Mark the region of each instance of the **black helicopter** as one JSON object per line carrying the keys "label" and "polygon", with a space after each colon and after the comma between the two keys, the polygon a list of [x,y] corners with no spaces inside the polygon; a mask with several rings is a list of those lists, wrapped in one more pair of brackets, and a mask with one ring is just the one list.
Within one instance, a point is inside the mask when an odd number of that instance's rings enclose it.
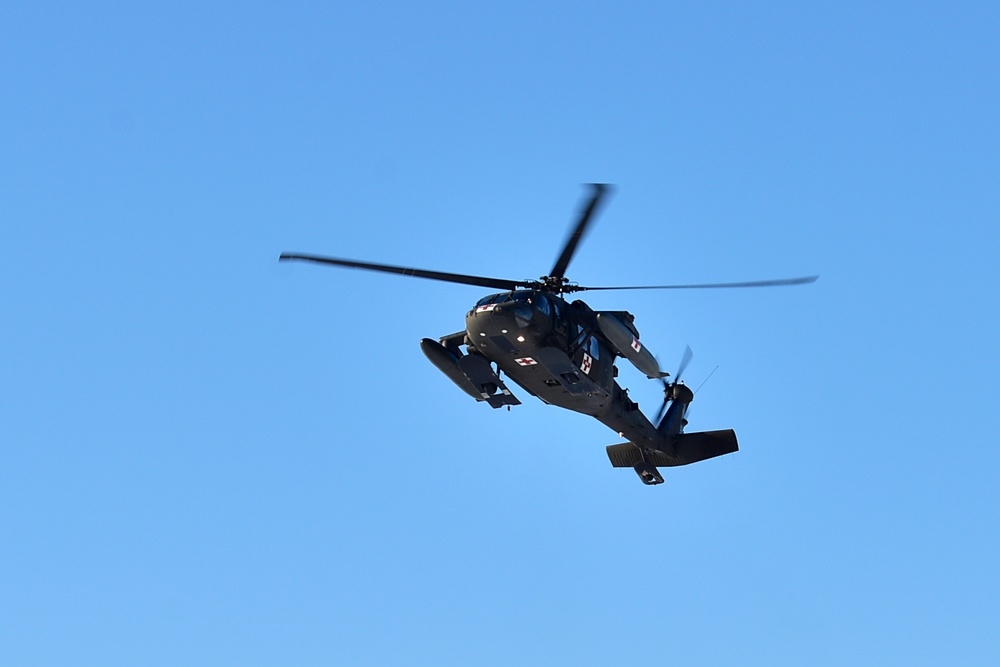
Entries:
{"label": "black helicopter", "polygon": [[[437,339],[423,338],[420,346],[430,361],[468,395],[495,408],[521,404],[501,378],[501,373],[532,395],[546,403],[595,417],[628,441],[606,447],[613,467],[632,467],[646,485],[655,485],[665,481],[657,468],[684,465],[738,451],[737,438],[733,429],[685,433],[685,415],[695,394],[679,380],[692,355],[688,347],[673,382],[641,341],[631,313],[624,311],[594,311],[581,300],[567,301],[562,295],[583,291],[637,289],[689,289],[793,285],[814,282],[818,276],[778,280],[729,283],[617,287],[585,287],[570,283],[564,273],[609,187],[592,183],[592,193],[550,273],[536,280],[509,280],[423,270],[296,253],[282,253],[278,260],[297,260],[404,275],[503,290],[480,299],[466,315],[464,330]],[[664,401],[652,422],[616,381],[618,371],[614,361],[623,356],[646,376],[664,382]]]}

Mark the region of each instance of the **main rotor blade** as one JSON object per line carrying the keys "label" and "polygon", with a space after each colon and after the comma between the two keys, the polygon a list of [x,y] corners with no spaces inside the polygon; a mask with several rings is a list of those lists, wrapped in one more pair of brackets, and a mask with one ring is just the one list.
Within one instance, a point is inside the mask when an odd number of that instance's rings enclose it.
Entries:
{"label": "main rotor blade", "polygon": [[507,290],[514,290],[529,283],[508,280],[442,272],[430,271],[412,268],[370,263],[304,254],[284,253],[279,256],[279,261],[292,260],[300,260],[345,267],[369,270],[455,283],[465,284]]}
{"label": "main rotor blade", "polygon": [[628,290],[665,289],[695,289],[760,287],[783,286],[805,284],[815,282],[819,276],[813,276],[784,279],[742,282],[699,284],[667,285],[651,286],[627,286],[605,287],[590,287],[576,286],[572,287],[572,291]]}
{"label": "main rotor blade", "polygon": [[581,212],[578,222],[567,240],[561,253],[549,276],[558,279],[562,279],[579,243],[585,234],[588,226],[604,194],[609,190],[609,185],[592,183],[593,193],[591,198]]}

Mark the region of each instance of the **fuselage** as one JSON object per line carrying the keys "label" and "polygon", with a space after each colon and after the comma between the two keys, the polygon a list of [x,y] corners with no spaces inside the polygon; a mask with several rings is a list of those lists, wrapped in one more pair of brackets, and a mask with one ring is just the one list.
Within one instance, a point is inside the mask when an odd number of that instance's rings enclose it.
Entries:
{"label": "fuselage", "polygon": [[523,389],[547,403],[595,417],[632,442],[654,446],[660,441],[656,430],[616,381],[615,354],[597,327],[594,311],[581,301],[569,303],[555,294],[538,291],[513,291],[483,297],[466,315],[466,344],[469,352],[483,356]]}

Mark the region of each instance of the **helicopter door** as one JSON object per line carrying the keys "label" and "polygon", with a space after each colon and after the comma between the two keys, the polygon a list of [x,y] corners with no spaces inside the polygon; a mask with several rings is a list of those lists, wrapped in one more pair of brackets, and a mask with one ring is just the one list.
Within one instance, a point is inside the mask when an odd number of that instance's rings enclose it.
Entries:
{"label": "helicopter door", "polygon": [[583,372],[596,384],[609,392],[613,377],[612,364],[613,358],[609,351],[601,345],[599,340],[592,335],[588,335],[582,342],[574,356],[574,360]]}

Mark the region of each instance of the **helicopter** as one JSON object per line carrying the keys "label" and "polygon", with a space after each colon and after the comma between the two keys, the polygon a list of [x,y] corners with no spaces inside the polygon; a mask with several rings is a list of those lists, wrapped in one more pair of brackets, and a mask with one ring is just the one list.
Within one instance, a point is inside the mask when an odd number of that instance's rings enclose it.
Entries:
{"label": "helicopter", "polygon": [[[688,346],[672,379],[641,340],[632,314],[626,311],[595,311],[581,300],[567,300],[568,295],[585,291],[770,287],[813,283],[819,276],[747,282],[642,286],[588,287],[570,282],[564,274],[611,186],[590,183],[591,190],[551,271],[537,280],[511,280],[433,271],[298,253],[281,253],[279,261],[304,261],[502,290],[480,298],[465,315],[465,328],[437,339],[423,338],[419,345],[429,361],[471,398],[497,409],[521,404],[502,376],[544,403],[594,417],[627,441],[605,447],[611,463],[616,468],[632,467],[645,485],[656,485],[665,482],[658,468],[687,465],[738,451],[738,441],[733,429],[685,432],[687,411],[695,395],[680,379],[693,354]],[[624,358],[648,378],[663,382],[663,403],[651,420],[617,382],[619,358]]]}

